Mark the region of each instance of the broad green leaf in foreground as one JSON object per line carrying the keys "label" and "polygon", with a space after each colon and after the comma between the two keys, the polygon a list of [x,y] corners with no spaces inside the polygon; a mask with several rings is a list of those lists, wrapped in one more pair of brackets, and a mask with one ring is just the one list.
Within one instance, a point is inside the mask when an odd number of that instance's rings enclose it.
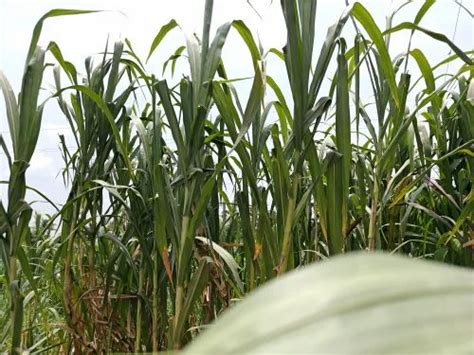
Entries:
{"label": "broad green leaf in foreground", "polygon": [[474,273],[465,269],[390,255],[354,253],[309,266],[281,277],[258,290],[225,314],[185,350],[185,354],[239,354],[286,353],[297,354],[306,353],[329,354],[448,354],[469,353],[474,351],[474,306]]}

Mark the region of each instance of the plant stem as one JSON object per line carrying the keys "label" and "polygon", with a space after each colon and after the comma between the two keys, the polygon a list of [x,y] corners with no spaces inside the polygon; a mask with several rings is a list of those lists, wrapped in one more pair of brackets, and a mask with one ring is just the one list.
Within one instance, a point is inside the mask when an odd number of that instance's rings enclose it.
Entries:
{"label": "plant stem", "polygon": [[291,242],[291,234],[293,226],[294,213],[296,205],[296,198],[298,187],[298,183],[300,178],[300,174],[296,173],[294,177],[293,184],[293,189],[291,193],[290,197],[288,201],[288,206],[283,238],[281,255],[279,268],[278,269],[278,275],[283,274],[287,269],[290,250]]}
{"label": "plant stem", "polygon": [[379,200],[379,182],[377,168],[376,170],[374,180],[374,184],[372,196],[371,208],[369,224],[368,239],[368,247],[370,251],[374,251],[376,248],[377,221],[377,212]]}

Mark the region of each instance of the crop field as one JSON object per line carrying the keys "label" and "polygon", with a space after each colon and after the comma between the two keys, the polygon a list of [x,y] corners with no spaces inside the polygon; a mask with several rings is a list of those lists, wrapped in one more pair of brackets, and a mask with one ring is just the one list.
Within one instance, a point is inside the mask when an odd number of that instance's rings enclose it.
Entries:
{"label": "crop field", "polygon": [[[377,353],[374,337],[391,339],[380,348],[392,353],[434,353],[447,343],[444,353],[473,352],[474,246],[474,51],[461,50],[449,36],[422,26],[435,1],[401,2],[383,25],[359,2],[352,3],[330,28],[318,28],[316,0],[281,0],[281,15],[286,26],[287,40],[284,48],[263,48],[255,31],[240,20],[221,24],[213,16],[213,0],[206,0],[202,33],[187,36],[158,71],[150,73],[145,63],[159,52],[168,35],[181,30],[176,20],[161,25],[145,56],[137,54],[130,40],[104,44],[104,52],[79,67],[68,60],[52,37],[47,48],[38,46],[43,24],[64,16],[86,18],[93,11],[53,9],[36,22],[25,64],[20,92],[16,92],[1,70],[0,81],[6,126],[1,128],[0,147],[9,176],[0,203],[0,350],[14,354],[182,352],[191,354],[292,353],[351,353],[347,342],[361,344],[354,353]],[[61,174],[69,193],[59,205],[29,183],[28,169],[35,156],[45,105],[58,107],[73,139],[59,138],[64,165]],[[250,78],[236,78],[229,73],[221,55],[231,32],[246,46],[241,61],[253,72]],[[438,63],[411,42],[416,34],[451,53]],[[432,347],[409,348],[423,325],[403,322],[406,312],[417,314],[427,329],[416,344],[432,339]],[[403,32],[411,34],[402,53],[394,55],[390,48],[392,35]],[[295,331],[310,313],[321,323],[309,337]],[[391,322],[366,310],[369,304],[385,305],[395,314]],[[29,193],[50,204],[55,213],[36,214]],[[274,76],[270,60],[285,68],[287,85]],[[409,5],[413,20],[399,23],[396,14]],[[374,328],[361,339],[354,331],[365,321]],[[336,338],[338,324],[347,324],[349,335]],[[53,85],[44,101],[46,75]],[[185,73],[175,72],[177,62],[187,65]],[[315,36],[323,37],[322,48],[315,48]],[[359,307],[362,313],[350,318],[348,312]],[[394,306],[397,299],[409,302],[400,309]],[[248,83],[249,93],[242,93],[240,82]],[[164,71],[174,71],[173,79],[164,79]],[[452,1],[463,12],[472,13],[460,3]],[[418,302],[413,295],[424,295],[426,302]]]}

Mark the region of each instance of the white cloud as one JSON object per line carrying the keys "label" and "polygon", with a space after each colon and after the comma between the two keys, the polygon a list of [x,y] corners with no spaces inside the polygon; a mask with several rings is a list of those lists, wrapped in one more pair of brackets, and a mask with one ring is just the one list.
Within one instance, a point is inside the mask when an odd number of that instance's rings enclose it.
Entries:
{"label": "white cloud", "polygon": [[30,163],[30,166],[28,171],[29,175],[35,174],[51,177],[52,170],[55,160],[53,157],[44,150],[38,149],[34,154],[34,156]]}

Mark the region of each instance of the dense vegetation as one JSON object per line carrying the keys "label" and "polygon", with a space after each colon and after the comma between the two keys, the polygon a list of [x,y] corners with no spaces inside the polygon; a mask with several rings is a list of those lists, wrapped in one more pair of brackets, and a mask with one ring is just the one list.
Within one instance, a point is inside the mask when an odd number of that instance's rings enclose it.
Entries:
{"label": "dense vegetation", "polygon": [[[129,41],[118,42],[96,61],[86,60],[84,73],[67,60],[53,41],[45,50],[37,46],[43,21],[51,17],[88,13],[74,10],[51,10],[36,24],[26,62],[20,95],[15,96],[6,77],[0,71],[0,79],[12,143],[10,148],[0,139],[9,166],[8,197],[0,203],[0,250],[3,262],[0,301],[0,342],[3,349],[56,352],[153,351],[182,347],[237,299],[270,280],[290,270],[339,254],[358,250],[385,251],[472,267],[473,228],[474,110],[473,54],[458,49],[447,37],[419,26],[434,1],[424,1],[411,22],[392,24],[382,31],[362,4],[352,4],[329,31],[321,51],[314,51],[316,0],[281,0],[288,36],[284,49],[261,49],[249,28],[241,21],[224,24],[210,37],[213,0],[207,0],[202,37],[188,37],[166,64],[171,67],[181,56],[189,60],[189,75],[173,83],[160,79],[161,73],[149,74]],[[71,129],[77,148],[72,151],[63,138],[64,176],[70,188],[68,197],[53,216],[35,216],[24,195],[29,188],[25,175],[37,144],[43,106],[58,104]],[[255,73],[247,103],[235,88],[220,56],[229,31],[236,31],[248,48],[248,61]],[[439,63],[430,63],[424,53],[407,42],[407,51],[393,58],[389,53],[390,34],[400,31],[417,31],[451,49],[453,54]],[[55,92],[45,103],[38,102],[47,51],[53,55]],[[285,96],[266,64],[267,56],[276,56],[286,66],[292,97]],[[173,20],[161,28],[150,47],[149,58],[169,32],[178,28]],[[363,102],[361,86],[372,88],[372,102]],[[420,77],[411,77],[407,61],[419,67]],[[352,25],[356,31],[354,38],[343,38],[343,30]],[[449,64],[457,68],[446,75],[445,66]],[[332,78],[328,91],[323,89],[328,76]]]}

